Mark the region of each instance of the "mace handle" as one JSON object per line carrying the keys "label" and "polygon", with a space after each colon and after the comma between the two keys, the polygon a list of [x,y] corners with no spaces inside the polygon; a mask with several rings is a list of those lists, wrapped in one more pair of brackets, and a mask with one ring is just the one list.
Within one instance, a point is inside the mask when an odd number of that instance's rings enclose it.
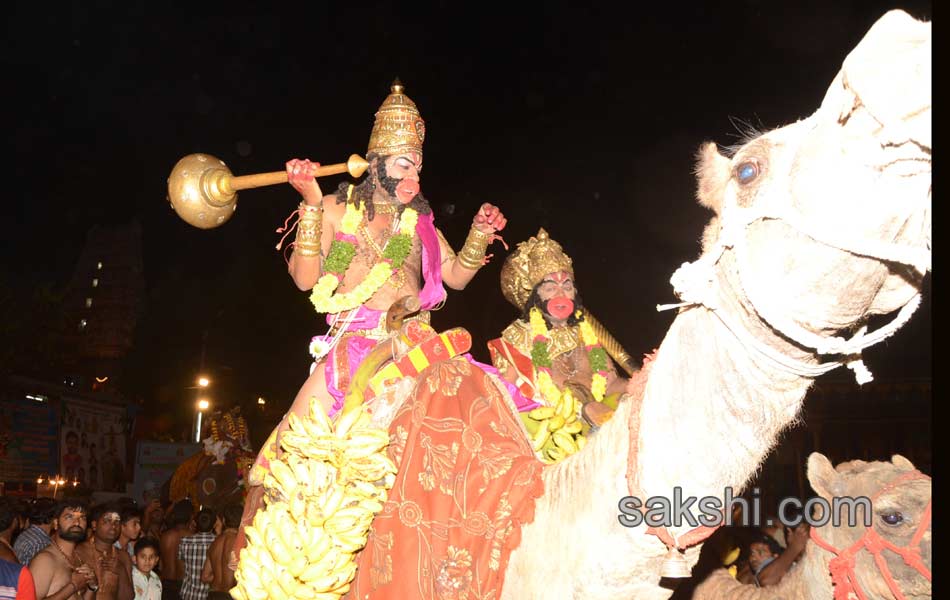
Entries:
{"label": "mace handle", "polygon": [[[226,185],[232,192],[242,190],[282,183],[286,183],[289,180],[286,171],[279,171],[275,172],[271,172],[231,177]],[[350,171],[350,162],[329,165],[321,166],[316,169],[315,177],[320,177],[338,174]],[[353,176],[359,176],[357,173]]]}
{"label": "mace handle", "polygon": [[605,350],[624,371],[630,376],[638,370],[632,358],[621,345],[589,311],[585,308],[585,320],[587,320],[602,346]]}

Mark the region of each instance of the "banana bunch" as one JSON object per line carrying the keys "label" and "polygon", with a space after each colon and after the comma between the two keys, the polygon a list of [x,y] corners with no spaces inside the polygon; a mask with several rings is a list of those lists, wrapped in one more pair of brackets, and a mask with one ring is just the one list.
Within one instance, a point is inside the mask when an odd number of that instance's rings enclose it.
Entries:
{"label": "banana bunch", "polygon": [[586,443],[586,425],[577,417],[582,406],[569,389],[564,389],[555,406],[542,406],[520,414],[530,436],[533,449],[538,453],[543,461],[550,464],[555,463],[579,451]]}
{"label": "banana bunch", "polygon": [[292,414],[288,418],[289,429],[280,436],[283,458],[270,461],[270,470],[263,480],[266,507],[255,515],[253,523],[245,528],[247,546],[242,550],[235,578],[238,584],[229,591],[234,600],[336,600],[348,591],[356,570],[355,555],[365,546],[372,519],[381,510],[395,478],[396,467],[386,453],[389,440],[387,432],[370,426],[370,416],[361,406],[341,416],[334,426],[318,402],[311,402],[310,416],[304,419]]}

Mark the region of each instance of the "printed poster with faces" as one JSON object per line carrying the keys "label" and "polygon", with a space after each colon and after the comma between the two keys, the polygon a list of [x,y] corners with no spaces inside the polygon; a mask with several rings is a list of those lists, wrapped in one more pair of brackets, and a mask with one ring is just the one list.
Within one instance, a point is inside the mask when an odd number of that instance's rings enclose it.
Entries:
{"label": "printed poster with faces", "polygon": [[121,407],[68,398],[63,398],[60,436],[60,474],[69,482],[78,481],[81,485],[100,491],[124,492],[126,488],[126,409]]}

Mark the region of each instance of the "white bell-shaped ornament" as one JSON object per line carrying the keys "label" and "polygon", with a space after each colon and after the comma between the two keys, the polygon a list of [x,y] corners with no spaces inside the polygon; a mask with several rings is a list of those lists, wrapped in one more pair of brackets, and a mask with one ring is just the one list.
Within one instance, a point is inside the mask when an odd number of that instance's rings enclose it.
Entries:
{"label": "white bell-shaped ornament", "polygon": [[661,577],[668,578],[687,578],[691,576],[691,571],[682,551],[674,547],[671,547],[661,566]]}

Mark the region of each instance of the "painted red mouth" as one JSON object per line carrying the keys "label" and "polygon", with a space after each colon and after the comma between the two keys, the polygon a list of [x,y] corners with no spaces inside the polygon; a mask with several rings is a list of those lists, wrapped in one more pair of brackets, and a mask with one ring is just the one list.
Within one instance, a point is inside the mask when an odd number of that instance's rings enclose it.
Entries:
{"label": "painted red mouth", "polygon": [[396,196],[399,201],[404,204],[408,203],[419,194],[420,188],[418,181],[411,179],[403,179],[396,187]]}
{"label": "painted red mouth", "polygon": [[548,304],[548,312],[553,317],[560,320],[567,319],[572,313],[574,309],[574,304],[570,299],[564,298],[557,298],[549,301]]}

